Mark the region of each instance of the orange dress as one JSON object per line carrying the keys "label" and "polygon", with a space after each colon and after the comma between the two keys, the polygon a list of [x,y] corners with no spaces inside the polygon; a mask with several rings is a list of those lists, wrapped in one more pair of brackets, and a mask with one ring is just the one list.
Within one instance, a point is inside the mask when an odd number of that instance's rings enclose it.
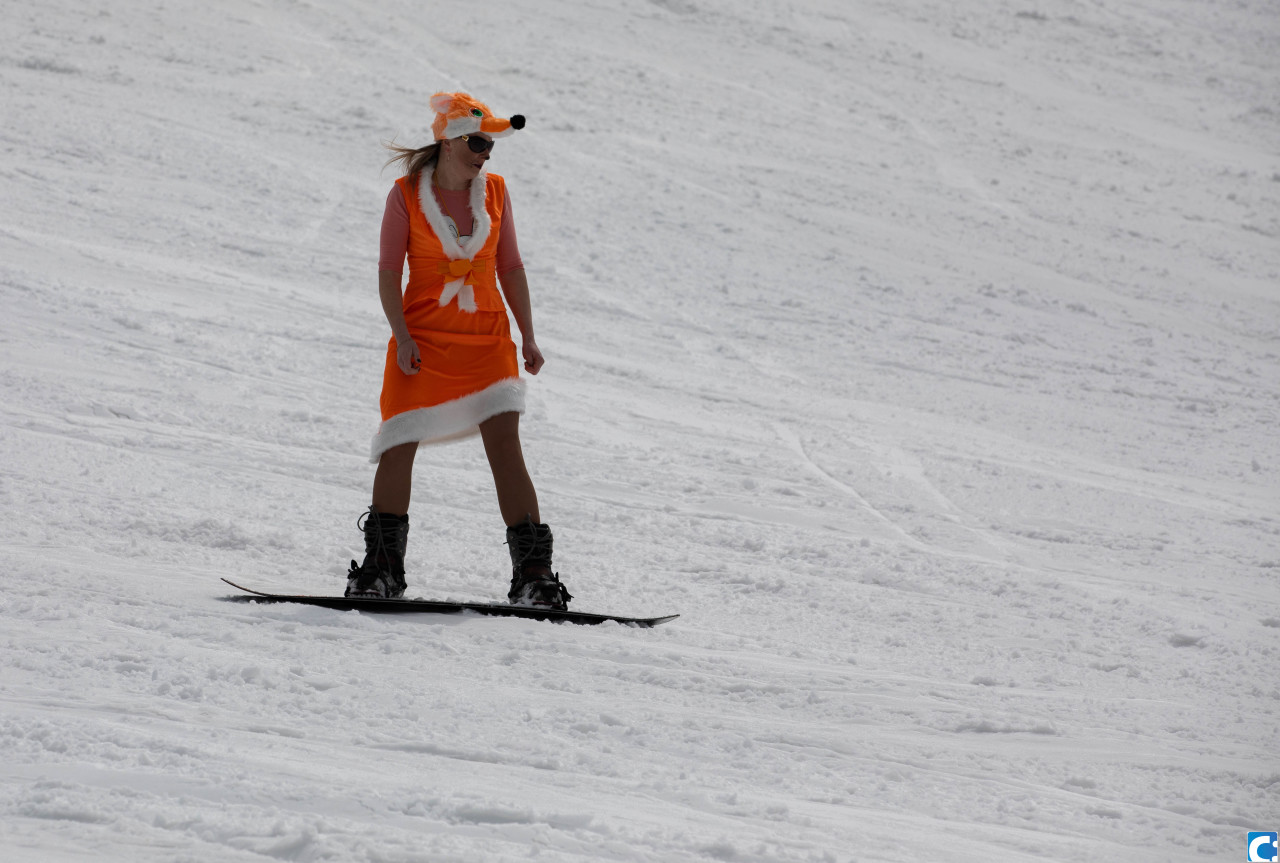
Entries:
{"label": "orange dress", "polygon": [[[472,234],[460,242],[447,228],[444,215],[433,193],[420,195],[416,177],[397,179],[409,215],[408,282],[402,299],[407,326],[421,353],[419,373],[407,376],[398,367],[396,339],[389,340],[380,402],[382,422],[372,441],[370,460],[376,463],[388,448],[412,442],[429,445],[478,434],[479,423],[501,413],[524,410],[525,392],[505,306],[497,282],[495,264],[506,186],[500,176],[482,173],[471,183]],[[429,166],[420,176],[431,177]]]}

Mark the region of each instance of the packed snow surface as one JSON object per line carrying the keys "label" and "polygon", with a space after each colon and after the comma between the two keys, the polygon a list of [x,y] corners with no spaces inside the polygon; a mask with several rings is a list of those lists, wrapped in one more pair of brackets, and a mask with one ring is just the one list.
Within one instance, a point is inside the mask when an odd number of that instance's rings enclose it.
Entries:
{"label": "packed snow surface", "polygon": [[[1280,829],[1280,21],[1274,0],[535,0],[438,4],[397,0],[108,1],[6,0],[0,13],[0,560],[0,859],[16,861],[1190,861],[1243,859],[1246,831]],[[392,180],[381,142],[426,143],[432,91],[466,89],[529,127],[496,146],[490,168],[508,178],[547,368],[533,380],[522,438],[577,609],[681,618],[651,631],[474,617],[388,616],[226,602],[222,575],[268,591],[338,593],[360,540],[387,327],[376,296],[377,230]],[[420,453],[411,518],[410,595],[484,602],[505,596],[508,562],[487,463],[475,439]]]}

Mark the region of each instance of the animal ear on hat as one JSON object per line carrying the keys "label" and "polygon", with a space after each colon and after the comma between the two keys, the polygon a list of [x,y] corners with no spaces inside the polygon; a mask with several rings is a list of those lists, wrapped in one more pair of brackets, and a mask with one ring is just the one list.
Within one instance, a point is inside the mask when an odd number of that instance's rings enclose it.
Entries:
{"label": "animal ear on hat", "polygon": [[442,92],[433,95],[430,100],[430,106],[436,113],[443,114],[448,112],[452,106],[454,101],[454,94]]}

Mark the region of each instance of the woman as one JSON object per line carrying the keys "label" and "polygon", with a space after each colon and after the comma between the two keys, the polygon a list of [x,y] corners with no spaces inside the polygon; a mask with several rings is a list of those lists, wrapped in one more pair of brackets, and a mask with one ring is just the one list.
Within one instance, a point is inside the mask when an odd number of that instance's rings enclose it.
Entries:
{"label": "woman", "polygon": [[[480,434],[494,478],[512,563],[511,603],[564,609],[571,597],[551,568],[553,538],[549,526],[541,524],[536,493],[524,462],[517,424],[524,407],[524,391],[503,299],[509,304],[521,332],[524,369],[535,376],[545,363],[534,337],[528,286],[503,178],[484,171],[495,141],[524,127],[524,117],[496,118],[487,106],[464,93],[436,93],[432,98],[434,143],[416,150],[391,146],[406,173],[389,193],[382,229],[378,293],[392,333],[387,352],[381,401],[382,424],[373,440],[371,458],[377,465],[370,508],[358,523],[365,534],[366,555],[362,564],[351,563],[346,596],[401,597],[405,590],[404,568],[413,462],[418,446]],[[410,270],[407,288],[401,293],[402,267],[407,254]]]}

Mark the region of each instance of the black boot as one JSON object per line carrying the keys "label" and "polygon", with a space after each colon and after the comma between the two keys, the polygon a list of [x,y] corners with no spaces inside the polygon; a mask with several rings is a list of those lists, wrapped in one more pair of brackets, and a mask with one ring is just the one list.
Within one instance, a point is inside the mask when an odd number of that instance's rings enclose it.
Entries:
{"label": "black boot", "polygon": [[384,598],[401,598],[406,590],[404,561],[409,525],[407,514],[398,516],[378,512],[372,506],[356,523],[364,533],[366,553],[363,563],[358,566],[352,559],[345,595],[349,597]]}
{"label": "black boot", "polygon": [[572,597],[551,568],[553,539],[549,525],[534,523],[528,515],[525,521],[507,529],[506,534],[513,567],[513,575],[508,596],[510,604],[550,608],[564,611]]}

